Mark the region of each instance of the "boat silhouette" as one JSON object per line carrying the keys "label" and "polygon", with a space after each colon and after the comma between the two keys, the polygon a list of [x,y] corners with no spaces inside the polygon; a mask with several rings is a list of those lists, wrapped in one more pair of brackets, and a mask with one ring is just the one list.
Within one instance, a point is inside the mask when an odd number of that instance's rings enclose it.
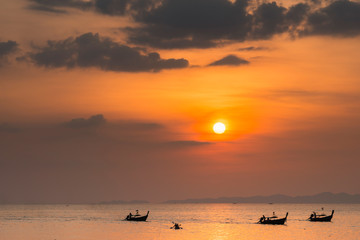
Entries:
{"label": "boat silhouette", "polygon": [[285,217],[283,218],[278,218],[275,216],[269,217],[265,217],[264,215],[259,219],[258,223],[261,224],[268,224],[279,225],[283,225],[287,220],[288,212],[287,212]]}
{"label": "boat silhouette", "polygon": [[146,215],[142,216],[138,214],[138,211],[137,214],[133,215],[131,213],[123,220],[130,221],[146,221],[148,217],[149,213],[149,210]]}
{"label": "boat silhouette", "polygon": [[313,212],[308,219],[309,221],[316,222],[330,222],[332,219],[334,212],[334,211],[333,209],[331,215],[326,216],[326,215],[323,214],[317,215],[316,212]]}

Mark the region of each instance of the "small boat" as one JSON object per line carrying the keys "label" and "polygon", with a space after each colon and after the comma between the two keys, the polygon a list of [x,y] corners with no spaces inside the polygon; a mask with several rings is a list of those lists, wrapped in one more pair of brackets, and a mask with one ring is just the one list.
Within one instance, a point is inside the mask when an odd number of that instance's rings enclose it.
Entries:
{"label": "small boat", "polygon": [[264,215],[259,219],[258,223],[263,224],[268,224],[279,225],[283,225],[287,220],[288,212],[287,212],[285,217],[284,218],[270,217],[265,217]]}
{"label": "small boat", "polygon": [[123,220],[130,221],[146,221],[148,217],[149,213],[149,210],[146,215],[142,216],[138,214],[138,211],[137,214],[133,215],[131,213]]}
{"label": "small boat", "polygon": [[182,229],[181,224],[175,223],[173,221],[174,226],[173,226],[169,229],[176,229],[174,230]]}
{"label": "small boat", "polygon": [[334,212],[334,211],[333,209],[331,215],[325,216],[327,215],[323,214],[317,215],[316,212],[313,212],[308,219],[309,221],[318,222],[330,222],[332,219]]}

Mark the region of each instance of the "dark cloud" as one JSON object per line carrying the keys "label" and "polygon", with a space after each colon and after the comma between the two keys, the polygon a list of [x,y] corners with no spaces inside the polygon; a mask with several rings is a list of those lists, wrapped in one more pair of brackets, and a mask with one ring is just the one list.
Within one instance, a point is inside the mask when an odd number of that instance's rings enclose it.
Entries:
{"label": "dark cloud", "polygon": [[226,0],[164,0],[160,5],[154,7],[140,15],[133,16],[136,21],[142,23],[142,27],[127,28],[128,38],[130,43],[142,45],[147,45],[158,48],[205,48],[214,47],[222,44],[227,41],[242,41],[254,39],[268,39],[274,36],[274,35],[296,30],[306,17],[309,10],[309,5],[302,3],[292,6],[288,9],[279,5],[275,2],[269,3],[264,3],[256,6],[252,12],[249,11],[249,5],[250,1],[244,0],[238,0],[234,2]]}
{"label": "dark cloud", "polygon": [[248,2],[239,0],[233,3],[227,0],[165,0],[159,6],[141,14],[134,16],[135,21],[143,23],[143,27],[127,29],[129,34],[129,41],[133,43],[153,46],[159,48],[205,48],[217,46],[220,40],[225,39],[237,39],[244,40],[250,29],[251,24],[251,19],[247,13],[246,9]]}
{"label": "dark cloud", "polygon": [[128,34],[128,42],[132,44],[142,45],[149,46],[162,49],[176,49],[199,48],[208,48],[215,47],[219,44],[216,40],[208,39],[204,37],[193,36],[189,37],[179,36],[175,36],[181,34],[174,29],[170,27],[153,25],[153,26],[138,28],[128,28],[124,29]]}
{"label": "dark cloud", "polygon": [[360,3],[346,0],[339,0],[333,2],[329,5],[314,12],[309,15],[307,22],[306,27],[302,34],[307,35],[315,35],[350,36],[355,36],[360,34]]}
{"label": "dark cloud", "polygon": [[315,5],[319,5],[324,1],[322,0],[309,0],[310,3]]}
{"label": "dark cloud", "polygon": [[179,48],[209,48],[218,46],[228,42],[242,42],[248,40],[260,40],[269,39],[278,34],[288,33],[292,36],[322,35],[354,36],[360,34],[360,3],[347,0],[325,1],[312,0],[295,4],[286,8],[282,6],[275,1],[258,4],[251,0],[237,0],[233,1],[227,0],[95,0],[91,1],[71,0],[62,1],[58,0],[30,0],[33,4],[31,8],[45,11],[60,12],[66,8],[91,9],[99,13],[113,16],[118,15],[131,17],[132,20],[139,24],[135,27],[130,27],[122,29],[128,34],[128,43],[166,49]]}
{"label": "dark cloud", "polygon": [[285,15],[286,11],[286,8],[278,6],[276,2],[266,3],[262,4],[254,11],[253,16],[253,29],[251,35],[252,38],[259,39],[266,39],[271,38],[274,34],[282,33],[286,31],[288,27],[286,23]]}
{"label": "dark cloud", "polygon": [[71,8],[75,8],[83,10],[92,10],[102,14],[110,15],[115,16],[120,16],[131,13],[136,14],[140,14],[144,11],[154,6],[155,3],[161,0],[92,0],[88,1],[82,0],[28,0],[30,3],[27,9],[36,10],[49,12],[56,13],[67,13],[67,9]]}
{"label": "dark cloud", "polygon": [[[240,23],[246,23],[246,13],[245,8],[247,5],[246,1],[238,1],[234,4],[226,0],[199,0],[195,1],[187,0],[173,0],[169,1],[163,1],[162,5],[154,9],[143,16],[137,16],[137,20],[145,22],[149,24],[157,24],[159,25],[164,24],[175,28],[192,30],[192,34],[199,30],[204,32],[201,33],[215,38],[213,30],[217,29],[219,34],[227,34],[227,29],[239,26]],[[226,29],[220,29],[225,27]]]}
{"label": "dark cloud", "polygon": [[95,6],[96,10],[104,14],[111,15],[124,15],[127,9],[127,8],[129,1],[130,0],[96,0],[95,2]]}
{"label": "dark cloud", "polygon": [[95,0],[94,3],[95,10],[103,14],[112,15],[123,15],[132,13],[137,15],[141,15],[145,11],[153,7],[156,3],[160,2],[160,0]]}
{"label": "dark cloud", "polygon": [[7,58],[8,55],[15,52],[18,48],[18,43],[14,41],[8,40],[10,41],[4,42],[0,42],[0,65],[1,67],[2,63],[6,62]]}
{"label": "dark cloud", "polygon": [[306,18],[310,10],[310,6],[308,4],[302,3],[298,3],[298,4],[291,6],[288,10],[285,16],[287,22],[292,28],[296,27],[302,23]]}
{"label": "dark cloud", "polygon": [[234,55],[229,55],[225,57],[210,64],[208,65],[211,66],[224,66],[222,65],[236,66],[241,65],[248,64],[250,63],[246,60],[238,57]]}
{"label": "dark cloud", "polygon": [[78,0],[29,0],[30,4],[27,9],[42,11],[53,13],[64,13],[68,12],[63,8],[75,8],[79,9],[86,10],[92,7],[93,4],[92,1]]}
{"label": "dark cloud", "polygon": [[55,8],[47,6],[35,4],[32,4],[27,7],[28,9],[40,11],[52,13],[57,13],[61,14],[68,13],[66,10],[60,9]]}
{"label": "dark cloud", "polygon": [[108,38],[101,38],[98,34],[86,33],[74,39],[70,38],[62,41],[48,41],[47,46],[43,47],[38,47],[37,51],[29,53],[30,59],[36,64],[40,66],[51,67],[65,67],[69,68],[78,67],[96,67],[105,70],[131,72],[153,71],[155,72],[165,69],[184,68],[188,66],[188,61],[184,59],[161,59],[159,54],[155,52],[149,53],[143,53],[137,48],[133,48],[114,42]]}
{"label": "dark cloud", "polygon": [[254,39],[258,40],[269,39],[278,34],[289,33],[293,36],[300,35],[314,35],[319,34],[349,36],[354,36],[360,34],[360,3],[343,0],[334,1],[322,8],[317,5],[305,3],[298,3],[287,8],[279,5],[275,2],[258,4],[251,12],[249,6],[250,1],[244,1],[238,0],[233,3],[227,0],[213,0],[209,1],[201,0],[194,1],[188,0],[164,0],[161,4],[140,15],[135,15],[134,19],[138,22],[142,23],[142,27],[127,28],[129,42],[141,45],[147,45],[158,48],[208,48],[220,45],[227,41],[236,41],[241,42]]}
{"label": "dark cloud", "polygon": [[10,41],[4,42],[0,42],[0,57],[2,57],[11,53],[17,50],[18,46],[18,44],[14,41],[8,40]]}
{"label": "dark cloud", "polygon": [[72,128],[88,128],[97,127],[105,124],[106,122],[106,120],[102,114],[98,114],[90,117],[88,119],[82,118],[76,118],[71,120],[71,121],[64,123],[65,126]]}
{"label": "dark cloud", "polygon": [[129,0],[129,5],[130,5],[129,9],[132,11],[136,12],[137,15],[140,15],[147,11],[154,8],[156,5],[160,4],[162,0]]}
{"label": "dark cloud", "polygon": [[258,51],[265,50],[269,50],[269,48],[264,47],[260,47],[248,46],[250,47],[245,47],[237,49],[239,51]]}
{"label": "dark cloud", "polygon": [[0,58],[5,57],[7,55],[12,53],[16,51],[18,47],[18,44],[14,41],[8,40],[10,41],[4,42],[0,42]]}

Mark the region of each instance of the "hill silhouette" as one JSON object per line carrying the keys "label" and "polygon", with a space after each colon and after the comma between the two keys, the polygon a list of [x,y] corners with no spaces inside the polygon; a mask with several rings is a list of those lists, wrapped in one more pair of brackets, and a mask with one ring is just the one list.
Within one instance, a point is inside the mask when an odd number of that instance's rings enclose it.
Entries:
{"label": "hill silhouette", "polygon": [[319,194],[314,195],[302,196],[295,196],[295,197],[279,194],[267,196],[262,196],[240,197],[231,197],[209,198],[188,199],[182,200],[169,200],[164,203],[360,203],[360,194],[353,194],[355,195],[344,193],[338,193],[336,194],[328,192],[324,192]]}

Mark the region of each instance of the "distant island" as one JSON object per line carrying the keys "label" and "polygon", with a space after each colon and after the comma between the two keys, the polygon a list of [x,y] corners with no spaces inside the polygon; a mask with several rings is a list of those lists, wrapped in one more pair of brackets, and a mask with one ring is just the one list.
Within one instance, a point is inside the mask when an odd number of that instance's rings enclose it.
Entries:
{"label": "distant island", "polygon": [[306,196],[299,196],[293,197],[279,194],[275,195],[265,196],[237,197],[231,197],[209,198],[188,199],[182,200],[170,200],[163,203],[352,203],[356,204],[360,203],[360,194],[353,194],[355,195],[344,193],[338,193],[336,194],[328,192],[324,192],[319,194]]}
{"label": "distant island", "polygon": [[[268,204],[277,203],[318,203],[322,204],[331,203],[360,204],[360,194],[336,193],[324,192],[316,195],[296,196],[294,197],[280,194],[265,196],[236,197],[203,198],[195,198],[179,200],[169,200],[161,203],[171,204],[180,203],[270,203]],[[68,201],[64,202],[45,202],[41,201],[23,202],[0,201],[0,205],[5,204],[105,204],[148,204],[152,202],[144,200],[113,200],[109,201],[89,202],[72,202]]]}
{"label": "distant island", "polygon": [[148,201],[140,200],[133,200],[129,201],[119,200],[114,200],[112,201],[102,201],[97,203],[100,204],[144,204],[149,203]]}
{"label": "distant island", "polygon": [[74,204],[91,204],[89,205],[95,204],[93,205],[100,204],[142,204],[146,204],[150,203],[149,201],[141,200],[132,200],[128,201],[122,200],[118,200],[104,201],[94,202],[76,201],[77,202],[65,201],[52,202],[42,201],[33,201],[29,202],[23,201],[18,201],[14,202],[8,201],[2,201],[0,198],[0,205],[13,204],[67,204],[65,205]]}

